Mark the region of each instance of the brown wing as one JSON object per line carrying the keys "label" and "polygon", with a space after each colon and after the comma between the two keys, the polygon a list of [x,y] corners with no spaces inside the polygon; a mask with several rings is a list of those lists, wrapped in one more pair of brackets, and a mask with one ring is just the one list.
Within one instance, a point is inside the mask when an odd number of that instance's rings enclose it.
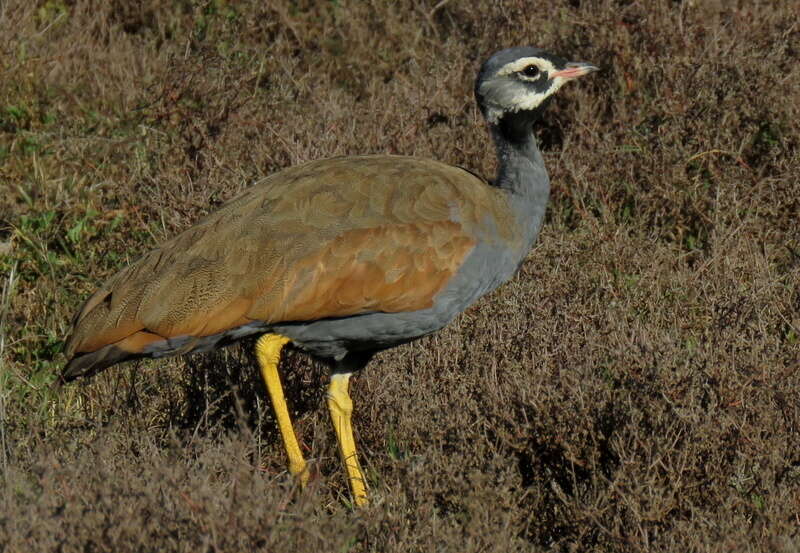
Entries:
{"label": "brown wing", "polygon": [[498,229],[513,229],[504,197],[465,170],[432,161],[384,155],[317,161],[272,175],[215,213],[113,276],[88,300],[75,319],[66,354],[92,352],[111,344],[133,354],[152,342],[183,336],[208,336],[258,320],[272,323],[338,317],[373,311],[393,312],[410,311],[429,307],[475,245],[481,223],[493,218]]}

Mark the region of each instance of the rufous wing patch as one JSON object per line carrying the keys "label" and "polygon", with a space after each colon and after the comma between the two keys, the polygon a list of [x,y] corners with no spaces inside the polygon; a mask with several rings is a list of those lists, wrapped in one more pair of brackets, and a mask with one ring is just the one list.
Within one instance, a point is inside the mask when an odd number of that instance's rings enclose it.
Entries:
{"label": "rufous wing patch", "polygon": [[464,234],[457,223],[444,221],[431,223],[408,224],[347,231],[312,256],[298,260],[288,268],[283,289],[268,302],[256,300],[246,317],[268,322],[303,321],[345,316],[374,311],[389,312],[414,311],[431,307],[436,295],[453,276],[475,244],[474,240]]}
{"label": "rufous wing patch", "polygon": [[208,336],[257,320],[272,323],[313,320],[375,311],[392,312],[412,311],[431,307],[437,295],[454,276],[479,239],[493,240],[486,228],[495,228],[502,244],[514,246],[518,233],[504,196],[464,170],[429,160],[389,156],[365,156],[325,160],[294,167],[267,177],[200,222],[145,255],[109,279],[86,303],[73,322],[73,333],[67,348],[68,355],[96,351],[112,343],[127,351],[137,351],[154,341],[183,336]]}

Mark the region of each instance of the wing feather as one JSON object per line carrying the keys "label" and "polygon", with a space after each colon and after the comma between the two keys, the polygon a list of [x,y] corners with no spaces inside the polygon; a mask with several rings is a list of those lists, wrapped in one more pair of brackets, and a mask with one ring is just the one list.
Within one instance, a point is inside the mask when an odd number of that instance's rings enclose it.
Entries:
{"label": "wing feather", "polygon": [[390,156],[369,156],[313,162],[272,175],[193,227],[145,255],[109,279],[86,303],[75,320],[67,349],[68,356],[95,351],[115,343],[118,348],[138,348],[159,339],[208,336],[258,320],[268,323],[312,320],[378,311],[389,312],[413,311],[432,306],[437,293],[447,284],[473,249],[488,219],[494,229],[511,229],[505,197],[466,171],[432,161]]}

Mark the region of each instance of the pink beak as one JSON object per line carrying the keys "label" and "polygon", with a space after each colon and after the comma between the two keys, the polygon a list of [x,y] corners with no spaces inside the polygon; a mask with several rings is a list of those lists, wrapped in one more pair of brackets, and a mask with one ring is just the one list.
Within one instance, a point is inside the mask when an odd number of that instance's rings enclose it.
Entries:
{"label": "pink beak", "polygon": [[571,62],[566,64],[566,68],[555,72],[550,75],[551,78],[560,77],[567,79],[571,79],[579,77],[595,71],[599,71],[599,68],[591,64],[583,62]]}

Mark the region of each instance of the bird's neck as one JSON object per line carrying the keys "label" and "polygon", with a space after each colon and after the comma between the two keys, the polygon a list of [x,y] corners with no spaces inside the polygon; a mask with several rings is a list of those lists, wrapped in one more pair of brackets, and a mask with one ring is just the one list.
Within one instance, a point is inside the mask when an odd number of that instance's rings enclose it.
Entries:
{"label": "bird's neck", "polygon": [[505,114],[498,122],[490,124],[490,131],[496,147],[498,162],[497,174],[494,185],[503,190],[509,195],[514,209],[525,226],[531,230],[534,240],[543,219],[545,207],[549,197],[549,181],[542,156],[537,145],[532,129],[534,121],[538,118],[538,113],[527,112]]}
{"label": "bird's neck", "polygon": [[496,147],[498,163],[496,179],[494,185],[513,194],[526,196],[537,189],[541,183],[535,177],[541,173],[544,167],[543,159],[532,133],[528,134],[523,140],[509,141],[496,126],[492,125],[491,129]]}
{"label": "bird's neck", "polygon": [[528,198],[546,201],[549,193],[549,183],[542,156],[533,134],[533,124],[539,117],[540,110],[524,111],[504,114],[499,120],[490,124],[490,131],[497,151],[498,167],[494,185],[520,198]]}

